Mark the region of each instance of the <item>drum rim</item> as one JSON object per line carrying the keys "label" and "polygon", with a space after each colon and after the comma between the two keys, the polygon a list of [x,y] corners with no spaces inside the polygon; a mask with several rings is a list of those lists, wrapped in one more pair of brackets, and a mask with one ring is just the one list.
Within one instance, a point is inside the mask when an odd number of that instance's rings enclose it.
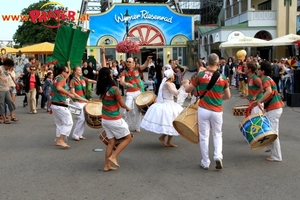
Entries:
{"label": "drum rim", "polygon": [[[273,131],[269,131],[263,134],[261,134],[254,138],[253,139],[249,144],[252,150],[258,150],[265,147],[271,145],[269,144],[273,142],[277,139],[278,135],[279,134],[277,134]],[[272,133],[267,135],[270,136],[274,137],[269,139],[271,140],[267,142],[269,143],[264,143],[264,144],[258,147],[254,147],[253,145],[257,143],[257,140],[260,140],[263,136],[267,134],[268,133]]]}

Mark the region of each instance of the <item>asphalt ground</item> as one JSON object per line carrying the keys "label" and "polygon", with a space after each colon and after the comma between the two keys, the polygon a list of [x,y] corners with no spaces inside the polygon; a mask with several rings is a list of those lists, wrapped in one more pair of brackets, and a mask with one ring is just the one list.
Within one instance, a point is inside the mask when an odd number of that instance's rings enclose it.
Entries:
{"label": "asphalt ground", "polygon": [[[200,168],[200,153],[199,144],[193,144],[180,136],[174,137],[173,142],[179,145],[179,148],[165,147],[158,141],[158,135],[146,131],[142,129],[140,133],[134,133],[134,138],[127,148],[119,155],[118,160],[121,167],[115,171],[104,172],[104,151],[96,152],[92,150],[96,148],[105,150],[105,145],[97,138],[103,130],[90,128],[86,125],[85,134],[86,140],[78,141],[69,140],[70,149],[62,149],[55,146],[55,128],[53,116],[40,108],[37,114],[29,114],[27,108],[23,108],[22,103],[24,96],[17,96],[16,103],[17,107],[16,114],[20,121],[10,124],[0,124],[0,200],[59,200],[63,199],[86,200],[90,199],[155,200],[198,200],[222,199],[226,200],[291,199],[300,199],[299,150],[300,133],[299,126],[300,108],[284,107],[280,122],[280,138],[283,157],[283,162],[268,162],[264,159],[270,154],[264,152],[264,149],[254,151],[250,148],[238,127],[239,123],[243,120],[243,116],[233,116],[232,111],[233,106],[246,103],[245,99],[240,98],[237,90],[232,86],[232,98],[224,102],[223,125],[223,153],[224,157],[222,170],[215,170],[215,163],[212,161],[209,171]],[[210,137],[210,158],[213,160],[213,147],[212,140]],[[185,101],[186,106],[189,100]]]}

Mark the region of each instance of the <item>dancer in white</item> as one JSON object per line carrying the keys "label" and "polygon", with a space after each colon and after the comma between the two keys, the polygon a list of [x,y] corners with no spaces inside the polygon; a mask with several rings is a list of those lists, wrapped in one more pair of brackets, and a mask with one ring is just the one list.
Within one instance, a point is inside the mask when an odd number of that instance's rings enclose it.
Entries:
{"label": "dancer in white", "polygon": [[[164,73],[165,78],[163,79],[159,89],[158,97],[157,98],[157,102],[152,105],[147,111],[141,123],[141,127],[147,130],[161,135],[159,138],[163,145],[169,147],[178,147],[178,145],[173,144],[171,140],[173,136],[177,136],[179,135],[172,125],[172,123],[176,117],[180,114],[183,109],[180,105],[174,102],[174,96],[178,96],[179,92],[176,88],[174,83],[174,74],[172,69],[166,69]],[[167,142],[164,140],[168,136]]]}

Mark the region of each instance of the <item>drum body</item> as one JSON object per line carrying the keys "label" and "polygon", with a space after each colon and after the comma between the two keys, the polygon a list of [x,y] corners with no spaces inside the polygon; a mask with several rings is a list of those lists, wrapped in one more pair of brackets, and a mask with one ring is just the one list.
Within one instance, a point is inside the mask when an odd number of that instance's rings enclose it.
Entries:
{"label": "drum body", "polygon": [[147,112],[148,108],[155,102],[156,98],[156,96],[154,92],[150,91],[145,91],[147,92],[144,92],[138,95],[135,101],[135,102],[137,106],[140,110],[143,115]]}
{"label": "drum body", "polygon": [[241,104],[243,105],[237,105],[232,108],[233,115],[236,116],[245,116],[247,112],[247,108],[250,106],[246,104]]}
{"label": "drum body", "polygon": [[196,102],[195,104],[191,104],[183,110],[177,118],[173,121],[173,125],[177,132],[184,138],[191,142],[196,144],[199,143],[198,123],[198,118],[197,114],[198,109],[198,105]]}
{"label": "drum body", "polygon": [[251,115],[247,117],[240,123],[239,127],[243,135],[250,146],[252,150],[257,150],[265,147],[271,144],[277,138],[277,134],[274,132],[270,123],[270,122],[266,116],[258,113]]}
{"label": "drum body", "polygon": [[[99,133],[99,138],[107,147],[108,143],[108,138],[106,136],[106,132],[104,131],[100,134]],[[125,139],[123,138],[119,138],[121,139],[116,139],[116,142],[113,148],[113,150],[116,150],[117,146]],[[133,137],[133,135],[131,132],[131,136]]]}
{"label": "drum body", "polygon": [[85,106],[85,118],[88,126],[92,128],[98,129],[102,128],[102,101],[100,100],[91,100],[93,101],[89,101]]}

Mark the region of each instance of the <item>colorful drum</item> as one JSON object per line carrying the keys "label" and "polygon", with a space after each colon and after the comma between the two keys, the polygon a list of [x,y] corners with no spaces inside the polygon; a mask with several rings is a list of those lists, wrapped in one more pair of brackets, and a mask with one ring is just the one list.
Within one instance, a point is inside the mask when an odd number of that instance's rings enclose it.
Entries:
{"label": "colorful drum", "polygon": [[100,100],[91,100],[93,101],[89,101],[85,106],[85,118],[88,126],[92,128],[98,129],[102,128],[102,101]]}
{"label": "colorful drum", "polygon": [[140,110],[143,115],[147,112],[148,108],[155,102],[156,98],[156,96],[154,92],[150,91],[145,91],[147,92],[144,92],[138,95],[135,101],[136,104]]}
{"label": "colorful drum", "polygon": [[239,125],[239,127],[243,135],[250,146],[252,150],[257,150],[265,147],[269,145],[276,140],[277,136],[277,135],[273,130],[271,125],[270,122],[266,116],[259,113],[258,113],[247,116]]}
{"label": "colorful drum", "polygon": [[232,108],[233,115],[236,116],[245,116],[247,112],[247,107],[248,109],[249,105],[245,104],[241,105],[237,105]]}
{"label": "colorful drum", "polygon": [[[106,132],[104,131],[100,134],[99,133],[99,138],[107,147],[108,143],[108,138],[106,136]],[[113,148],[113,150],[116,150],[117,146],[125,139],[123,138],[119,138],[121,139],[116,139],[116,142]],[[131,133],[132,138],[133,138],[133,134]]]}
{"label": "colorful drum", "polygon": [[183,110],[177,118],[173,121],[173,125],[175,129],[182,137],[195,144],[199,143],[198,123],[198,118],[197,113],[198,109],[198,105],[196,102],[195,104],[191,104]]}

